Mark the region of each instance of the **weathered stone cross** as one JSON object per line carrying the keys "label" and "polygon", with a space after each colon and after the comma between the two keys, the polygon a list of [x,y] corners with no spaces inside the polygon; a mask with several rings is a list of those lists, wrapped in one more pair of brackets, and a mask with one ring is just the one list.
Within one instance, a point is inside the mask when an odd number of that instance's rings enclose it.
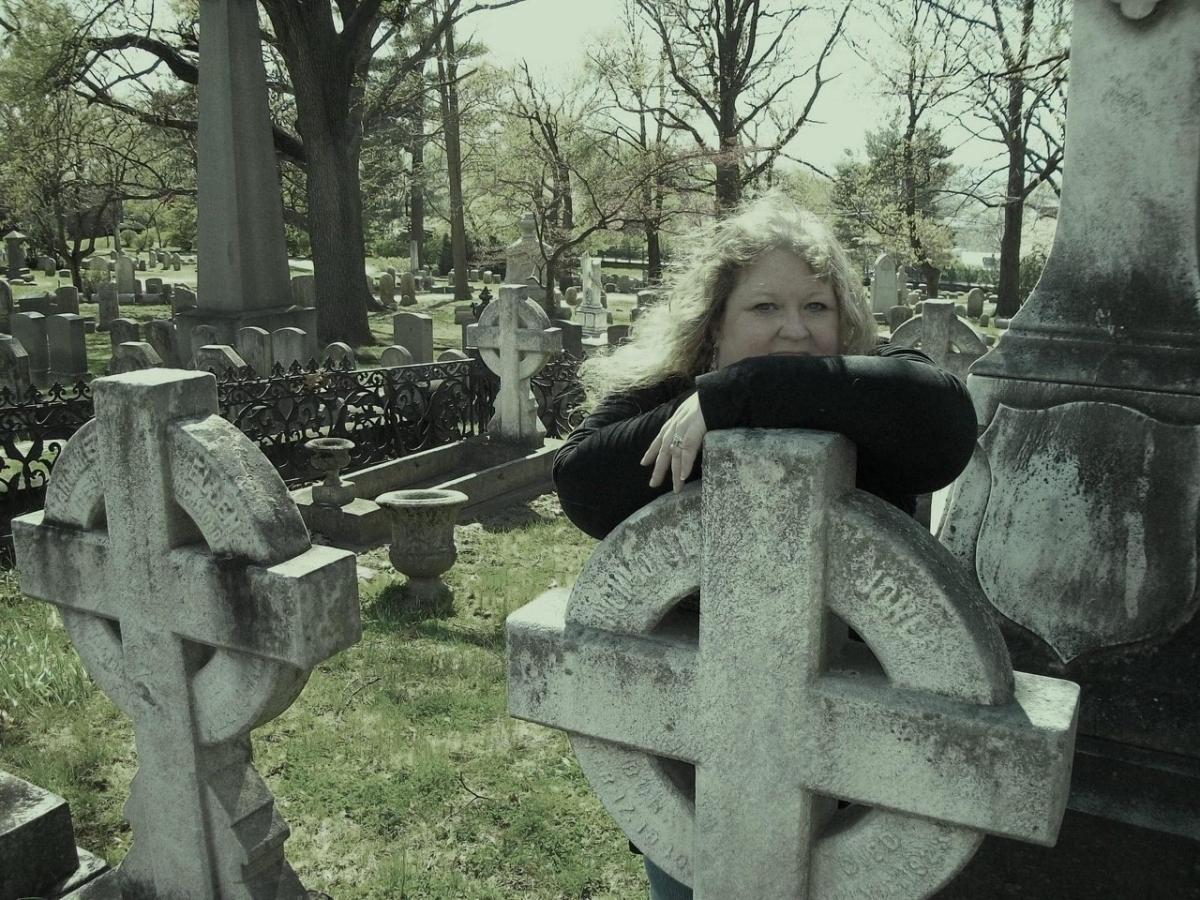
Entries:
{"label": "weathered stone cross", "polygon": [[270,791],[252,766],[249,732],[289,707],[316,664],[357,641],[360,631],[354,556],[346,551],[311,546],[306,528],[281,479],[255,445],[217,414],[216,380],[209,374],[156,369],[99,379],[94,384],[96,417],[76,433],[58,458],[42,511],[13,520],[22,591],[59,607],[69,634],[95,682],[133,719],[139,765],[126,809],[135,840],[118,873],[125,896],[272,899],[304,896],[304,889],[282,854],[288,828],[274,808]]}
{"label": "weathered stone cross", "polygon": [[[966,573],[928,533],[886,503],[854,489],[854,447],[838,435],[784,431],[729,431],[707,435],[703,487],[661,499],[633,515],[596,548],[571,592],[549,591],[508,619],[509,710],[514,716],[568,730],[584,773],[624,832],[659,866],[694,887],[697,900],[740,897],[773,900],[814,897],[910,898],[927,896],[950,880],[975,851],[985,832],[1052,845],[1067,799],[1078,695],[1075,684],[1012,672],[1003,642]],[[700,588],[699,628],[675,607]],[[848,624],[867,644],[841,640]],[[831,797],[857,804],[836,811]]]}
{"label": "weathered stone cross", "polygon": [[495,401],[496,411],[488,426],[488,432],[504,440],[523,445],[541,447],[546,430],[537,416],[536,403],[528,382],[545,364],[551,355],[562,350],[562,334],[560,329],[550,327],[549,318],[537,304],[527,298],[528,288],[522,285],[501,285],[498,300],[485,307],[478,323],[466,328],[467,346],[480,349],[484,363],[500,378],[500,389]]}
{"label": "weathered stone cross", "polygon": [[956,303],[951,300],[926,300],[921,303],[919,314],[901,324],[892,335],[890,343],[897,346],[914,347],[919,343],[922,350],[941,367],[961,378],[965,378],[972,363],[987,351],[987,346],[981,336],[964,320],[958,317],[955,310]]}

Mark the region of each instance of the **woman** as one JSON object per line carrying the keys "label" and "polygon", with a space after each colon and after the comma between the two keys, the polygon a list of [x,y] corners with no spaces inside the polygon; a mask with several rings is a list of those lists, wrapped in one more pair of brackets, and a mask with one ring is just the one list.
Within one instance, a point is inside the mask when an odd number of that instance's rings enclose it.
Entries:
{"label": "woman", "polygon": [[[972,403],[962,383],[916,350],[877,346],[875,320],[853,281],[847,258],[826,226],[786,197],[769,194],[701,231],[665,286],[666,301],[648,310],[638,322],[632,339],[609,355],[591,359],[580,368],[592,410],[554,459],[554,479],[564,512],[579,528],[599,539],[643,505],[701,475],[703,434],[712,429],[752,427],[806,428],[842,433],[857,444],[857,486],[913,514],[916,495],[946,486],[965,467],[975,444],[977,426]],[[646,860],[653,900],[689,899],[692,892]]]}

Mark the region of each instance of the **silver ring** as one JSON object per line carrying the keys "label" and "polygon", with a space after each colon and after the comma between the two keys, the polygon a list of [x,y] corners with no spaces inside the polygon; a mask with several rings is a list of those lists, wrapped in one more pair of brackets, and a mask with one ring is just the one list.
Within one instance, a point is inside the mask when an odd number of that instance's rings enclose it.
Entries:
{"label": "silver ring", "polygon": [[671,442],[669,446],[673,449],[682,448],[684,441],[681,436],[675,436]]}

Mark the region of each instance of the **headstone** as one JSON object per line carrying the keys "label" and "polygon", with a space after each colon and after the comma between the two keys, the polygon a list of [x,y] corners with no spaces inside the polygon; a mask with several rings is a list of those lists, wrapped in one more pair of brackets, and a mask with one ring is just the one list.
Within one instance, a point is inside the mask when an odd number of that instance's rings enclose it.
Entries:
{"label": "headstone", "polygon": [[583,335],[581,325],[573,321],[562,319],[551,319],[552,326],[558,328],[562,334],[562,349],[568,355],[576,359],[583,359],[584,355],[582,339]]}
{"label": "headstone", "polygon": [[146,278],[144,290],[144,294],[159,296],[162,292],[163,282],[162,278],[156,277]]}
{"label": "headstone", "polygon": [[[855,486],[855,451],[848,439],[834,434],[767,429],[715,431],[706,436],[704,480],[635,512],[594,551],[570,591],[554,589],[508,617],[509,714],[568,731],[581,769],[616,822],[651,860],[702,898],[781,900],[824,897],[918,898],[930,896],[973,855],[987,833],[1053,846],[1067,800],[1079,689],[1072,683],[1012,671],[998,628],[949,555],[920,525]],[[701,615],[675,610],[680,600],[698,594]],[[866,643],[847,639],[847,625]]]}
{"label": "headstone", "polygon": [[507,247],[505,256],[506,268],[504,276],[504,283],[510,285],[523,285],[529,277],[540,277],[545,263],[545,255],[542,246],[536,236],[536,221],[530,212],[519,222],[520,238]]}
{"label": "headstone", "polygon": [[482,274],[482,281],[485,286],[493,284],[494,280],[492,272],[489,270],[485,270]]}
{"label": "headstone", "polygon": [[887,253],[882,253],[875,261],[871,286],[872,311],[877,314],[885,314],[888,309],[897,304],[897,269],[894,257]]}
{"label": "headstone", "polygon": [[412,355],[414,363],[428,363],[433,361],[433,318],[426,314],[402,312],[393,315],[393,343],[407,348]]}
{"label": "headstone", "polygon": [[390,307],[395,305],[395,284],[394,277],[390,274],[384,271],[379,277],[379,300],[385,306]]}
{"label": "headstone", "polygon": [[116,259],[116,280],[118,294],[135,294],[135,277],[132,257],[122,255]]}
{"label": "headstone", "polygon": [[141,340],[140,327],[136,321],[124,318],[115,318],[109,322],[108,327],[111,345],[114,350],[119,344],[129,342],[136,342]]}
{"label": "headstone", "polygon": [[643,290],[636,293],[636,304],[638,309],[646,308],[656,303],[659,297],[659,292],[654,290]]}
{"label": "headstone", "polygon": [[197,298],[195,293],[191,289],[186,286],[177,284],[173,287],[171,298],[171,306],[173,314],[197,307]]}
{"label": "headstone", "polygon": [[470,304],[459,304],[454,307],[454,323],[460,325],[460,347],[466,348],[466,330],[469,325],[474,324],[477,320],[473,309]]}
{"label": "headstone", "polygon": [[502,285],[499,289],[499,298],[485,307],[478,323],[467,328],[468,347],[478,348],[484,362],[500,379],[500,387],[495,402],[495,413],[488,425],[488,433],[499,440],[524,446],[541,447],[544,441],[545,428],[537,416],[537,406],[530,387],[530,380],[562,346],[561,333],[550,326],[549,319],[539,305],[527,298],[527,287],[515,285]]}
{"label": "headstone", "polygon": [[230,370],[242,369],[246,364],[243,358],[230,345],[208,344],[197,348],[194,358],[194,368],[198,371],[206,371],[214,373],[219,380]]}
{"label": "headstone", "polygon": [[978,319],[978,323],[981,328],[985,328],[989,326],[990,321],[990,317],[986,314],[981,314]]}
{"label": "headstone", "polygon": [[271,375],[274,362],[271,333],[262,328],[254,326],[247,326],[237,331],[237,352],[259,377],[267,377]]}
{"label": "headstone", "polygon": [[55,292],[55,306],[59,313],[68,313],[79,314],[80,309],[79,304],[80,301],[78,289],[72,285],[64,285],[58,287]]}
{"label": "headstone", "polygon": [[575,307],[579,305],[580,301],[579,292],[578,288],[574,286],[569,286],[565,292],[564,297],[564,303],[571,307]]}
{"label": "headstone", "polygon": [[307,333],[300,329],[293,327],[286,327],[274,331],[271,335],[272,354],[275,363],[281,366],[286,370],[290,369],[295,363],[303,367],[308,365],[310,355],[308,351],[309,340]]}
{"label": "headstone", "polygon": [[48,377],[52,381],[65,385],[88,375],[85,329],[85,322],[82,316],[68,313],[48,316],[46,322],[50,372]]}
{"label": "headstone", "polygon": [[414,276],[409,272],[401,274],[400,278],[401,306],[410,306],[416,304],[416,288]]}
{"label": "headstone", "polygon": [[182,261],[181,256],[177,253],[172,253],[170,259],[172,271],[181,271],[182,265]]}
{"label": "headstone", "polygon": [[584,254],[581,258],[581,266],[583,301],[579,308],[580,318],[584,339],[606,339],[608,322],[606,310],[603,305],[601,295],[601,261]]}
{"label": "headstone", "polygon": [[189,332],[189,368],[197,367],[195,361],[200,348],[207,345],[216,345],[219,341],[219,335],[217,330],[214,326],[206,325],[194,325]]}
{"label": "headstone", "polygon": [[905,305],[897,305],[889,309],[886,314],[887,323],[890,331],[894,331],[903,323],[913,317],[913,312],[911,308]]}
{"label": "headstone", "polygon": [[88,672],[121,710],[132,718],[139,766],[125,809],[133,841],[118,870],[121,892],[126,897],[301,898],[306,892],[282,853],[288,830],[253,762],[249,732],[288,707],[318,663],[359,640],[360,630],[354,555],[312,544],[300,515],[279,475],[251,441],[218,414],[216,383],[211,375],[158,369],[98,379],[93,392],[97,417],[75,433],[57,459],[42,511],[12,521],[23,593],[56,605]]}
{"label": "headstone", "polygon": [[321,354],[320,360],[323,365],[334,368],[354,370],[356,366],[356,360],[353,348],[343,342],[332,342],[325,347]]}
{"label": "headstone", "polygon": [[28,296],[17,299],[18,308],[22,312],[37,312],[46,316],[54,314],[54,300],[48,293],[36,296]]}
{"label": "headstone", "polygon": [[14,311],[14,301],[11,287],[6,280],[0,278],[0,330],[7,332],[11,330],[11,325],[10,318]]}
{"label": "headstone", "polygon": [[979,319],[983,314],[984,294],[981,288],[973,288],[967,293],[966,304],[966,317],[974,319]]}
{"label": "headstone", "polygon": [[387,368],[414,364],[413,358],[411,353],[403,346],[393,345],[384,349],[381,354],[380,361],[381,367]]}
{"label": "headstone", "polygon": [[469,360],[471,357],[466,353],[460,350],[453,348],[448,348],[437,355],[437,361],[442,363]]}
{"label": "headstone", "polygon": [[637,322],[647,307],[635,307],[630,310],[630,323],[633,324]]}
{"label": "headstone", "polygon": [[955,303],[951,300],[924,300],[920,307],[921,313],[898,325],[893,331],[890,344],[900,347],[917,347],[941,367],[961,378],[965,378],[970,367],[987,349],[979,333],[955,313]]}
{"label": "headstone", "polygon": [[[144,323],[144,330],[145,340],[150,344],[161,359],[165,367],[172,368],[181,368],[183,361],[180,354],[179,341],[179,334],[174,323],[168,320],[152,320]],[[190,360],[191,348],[189,343],[188,351]]]}
{"label": "headstone", "polygon": [[605,283],[603,288],[605,292],[610,294],[617,293],[618,287],[616,283],[612,282]]}
{"label": "headstone", "polygon": [[614,347],[618,346],[628,340],[629,336],[630,328],[629,324],[611,324],[607,326],[607,340],[609,345]]}
{"label": "headstone", "polygon": [[159,355],[149,343],[135,340],[120,343],[115,346],[109,366],[109,374],[113,375],[153,368],[161,367],[163,363]]}
{"label": "headstone", "polygon": [[[1036,287],[992,349],[973,365],[969,385],[982,428],[974,457],[952,489],[939,536],[975,578],[1007,627],[1013,658],[1032,671],[1061,673],[1081,684],[1080,740],[1065,839],[1050,862],[1069,861],[1071,892],[1081,897],[1186,896],[1196,892],[1200,841],[1200,716],[1194,686],[1200,679],[1200,595],[1197,591],[1197,523],[1200,505],[1200,264],[1200,8],[1197,3],[1125,2],[1075,3],[1071,26],[1064,176],[1053,246]],[[1048,898],[1048,880],[1010,851],[979,875],[978,886],[1003,877],[1021,898]]]}
{"label": "headstone", "polygon": [[292,277],[290,283],[292,300],[295,305],[301,307],[315,307],[316,301],[315,276],[306,274]]}
{"label": "headstone", "polygon": [[59,268],[56,273],[57,277],[62,280],[70,280],[72,277],[72,273],[70,269],[66,268]]}
{"label": "headstone", "polygon": [[897,269],[896,281],[897,293],[897,304],[905,303],[908,293],[908,285],[909,273],[907,267],[902,264],[898,264]]}
{"label": "headstone", "polygon": [[11,316],[12,336],[18,341],[28,354],[31,378],[35,384],[42,384],[47,380],[49,369],[49,354],[46,316],[36,312],[17,312]]}
{"label": "headstone", "polygon": [[32,383],[32,378],[29,355],[18,339],[6,334],[0,334],[0,389],[5,388],[11,392],[13,401],[18,402],[26,396]]}
{"label": "headstone", "polygon": [[38,267],[46,277],[54,277],[57,270],[56,260],[52,257],[45,256],[38,259]]}
{"label": "headstone", "polygon": [[120,317],[120,307],[116,285],[109,281],[103,281],[96,288],[96,300],[98,308],[98,331],[110,331],[113,322]]}
{"label": "headstone", "polygon": [[63,798],[4,771],[0,771],[0,898],[57,897],[80,888],[107,869],[103,861],[76,847],[74,830],[68,805]]}

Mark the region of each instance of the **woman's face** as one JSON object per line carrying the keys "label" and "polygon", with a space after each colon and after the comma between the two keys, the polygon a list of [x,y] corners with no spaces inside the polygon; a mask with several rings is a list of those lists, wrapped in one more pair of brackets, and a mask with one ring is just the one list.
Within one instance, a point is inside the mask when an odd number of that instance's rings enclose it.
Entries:
{"label": "woman's face", "polygon": [[837,355],[840,348],[838,303],[832,287],[827,281],[819,279],[801,258],[786,249],[772,249],[759,256],[752,264],[741,272],[729,297],[715,336],[717,348],[717,367],[721,368],[750,357],[772,355]]}

